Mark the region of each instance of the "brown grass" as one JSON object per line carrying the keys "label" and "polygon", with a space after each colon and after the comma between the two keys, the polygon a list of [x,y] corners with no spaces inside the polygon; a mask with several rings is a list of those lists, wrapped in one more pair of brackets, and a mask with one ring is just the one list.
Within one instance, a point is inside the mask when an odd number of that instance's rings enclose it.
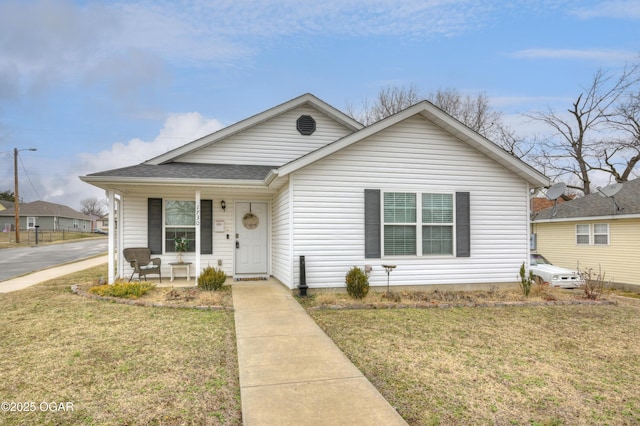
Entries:
{"label": "brown grass", "polygon": [[[54,425],[91,424],[181,425],[186,424],[241,424],[240,400],[233,316],[231,311],[181,310],[132,306],[89,299],[72,294],[69,289],[70,284],[87,284],[106,274],[105,267],[99,267],[19,291],[0,295],[0,370],[2,374],[0,393],[2,401],[34,402],[37,410],[28,412],[0,412],[0,423],[9,425],[48,424]],[[41,412],[40,403],[53,401],[73,404],[73,412]]]}
{"label": "brown grass", "polygon": [[558,306],[375,310],[371,309],[345,310],[311,310],[311,315],[411,425],[483,424],[490,425],[528,424],[537,425],[594,425],[599,424],[638,425],[640,421],[640,314],[638,307],[620,305],[578,305]]}

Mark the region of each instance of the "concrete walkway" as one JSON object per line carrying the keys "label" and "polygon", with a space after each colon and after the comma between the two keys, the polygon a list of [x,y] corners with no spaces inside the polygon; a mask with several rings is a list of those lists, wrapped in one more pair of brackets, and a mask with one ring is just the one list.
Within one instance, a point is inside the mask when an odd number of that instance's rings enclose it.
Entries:
{"label": "concrete walkway", "polygon": [[109,256],[105,255],[82,260],[50,268],[19,277],[0,282],[0,293],[6,293],[18,290],[55,278],[87,269],[96,266],[107,263]]}
{"label": "concrete walkway", "polygon": [[243,424],[248,426],[260,425],[406,425],[406,423],[374,387],[315,323],[287,290],[275,281],[239,282],[232,285],[236,327]]}

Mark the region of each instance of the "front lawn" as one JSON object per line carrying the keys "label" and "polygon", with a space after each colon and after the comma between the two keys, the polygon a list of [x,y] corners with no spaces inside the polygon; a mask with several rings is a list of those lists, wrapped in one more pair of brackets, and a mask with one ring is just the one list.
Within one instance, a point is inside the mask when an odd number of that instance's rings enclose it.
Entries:
{"label": "front lawn", "polygon": [[103,266],[12,293],[0,294],[0,369],[2,376],[0,383],[0,399],[13,405],[4,404],[0,413],[0,424],[15,425],[40,424],[61,425],[124,424],[147,425],[218,424],[241,425],[239,388],[233,312],[133,306],[89,299],[72,294],[69,288],[71,284],[88,284],[107,272]]}
{"label": "front lawn", "polygon": [[310,314],[408,422],[413,425],[495,425],[640,425],[640,310],[637,306],[615,305],[514,306],[502,307],[465,307],[425,309],[332,309],[310,310]]}

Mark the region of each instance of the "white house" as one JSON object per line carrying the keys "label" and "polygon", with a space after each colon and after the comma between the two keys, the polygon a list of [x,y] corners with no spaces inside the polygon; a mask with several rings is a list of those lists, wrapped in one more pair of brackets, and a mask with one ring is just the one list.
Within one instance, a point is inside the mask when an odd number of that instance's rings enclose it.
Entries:
{"label": "white house", "polygon": [[[148,247],[163,260],[163,269],[176,259],[174,237],[186,237],[191,243],[184,260],[193,262],[196,272],[209,265],[218,266],[234,277],[271,276],[293,290],[299,283],[300,256],[305,256],[306,283],[311,289],[343,287],[346,272],[353,266],[370,269],[370,285],[387,286],[387,276],[382,264],[396,264],[390,280],[391,286],[420,285],[491,285],[515,282],[520,265],[529,258],[529,190],[550,184],[546,177],[426,101],[366,127],[310,94],[306,94],[138,165],[81,176],[82,180],[106,190],[110,198],[109,221],[119,220],[118,237],[121,247],[115,247],[116,236],[110,233],[109,242],[118,254],[118,276],[125,277],[130,271],[121,256],[123,247]],[[110,259],[110,272],[116,266]]]}

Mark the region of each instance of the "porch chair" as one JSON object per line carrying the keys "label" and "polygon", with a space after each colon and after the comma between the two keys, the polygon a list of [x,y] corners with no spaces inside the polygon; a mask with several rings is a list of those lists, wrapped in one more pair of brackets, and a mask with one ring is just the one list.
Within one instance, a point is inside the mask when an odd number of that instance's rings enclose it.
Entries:
{"label": "porch chair", "polygon": [[134,269],[129,280],[129,283],[137,272],[139,279],[142,277],[147,281],[146,274],[158,274],[160,277],[160,284],[161,282],[161,258],[151,258],[151,249],[144,247],[137,247],[135,248],[126,248],[123,250],[123,254],[127,262],[129,262],[132,268]]}

